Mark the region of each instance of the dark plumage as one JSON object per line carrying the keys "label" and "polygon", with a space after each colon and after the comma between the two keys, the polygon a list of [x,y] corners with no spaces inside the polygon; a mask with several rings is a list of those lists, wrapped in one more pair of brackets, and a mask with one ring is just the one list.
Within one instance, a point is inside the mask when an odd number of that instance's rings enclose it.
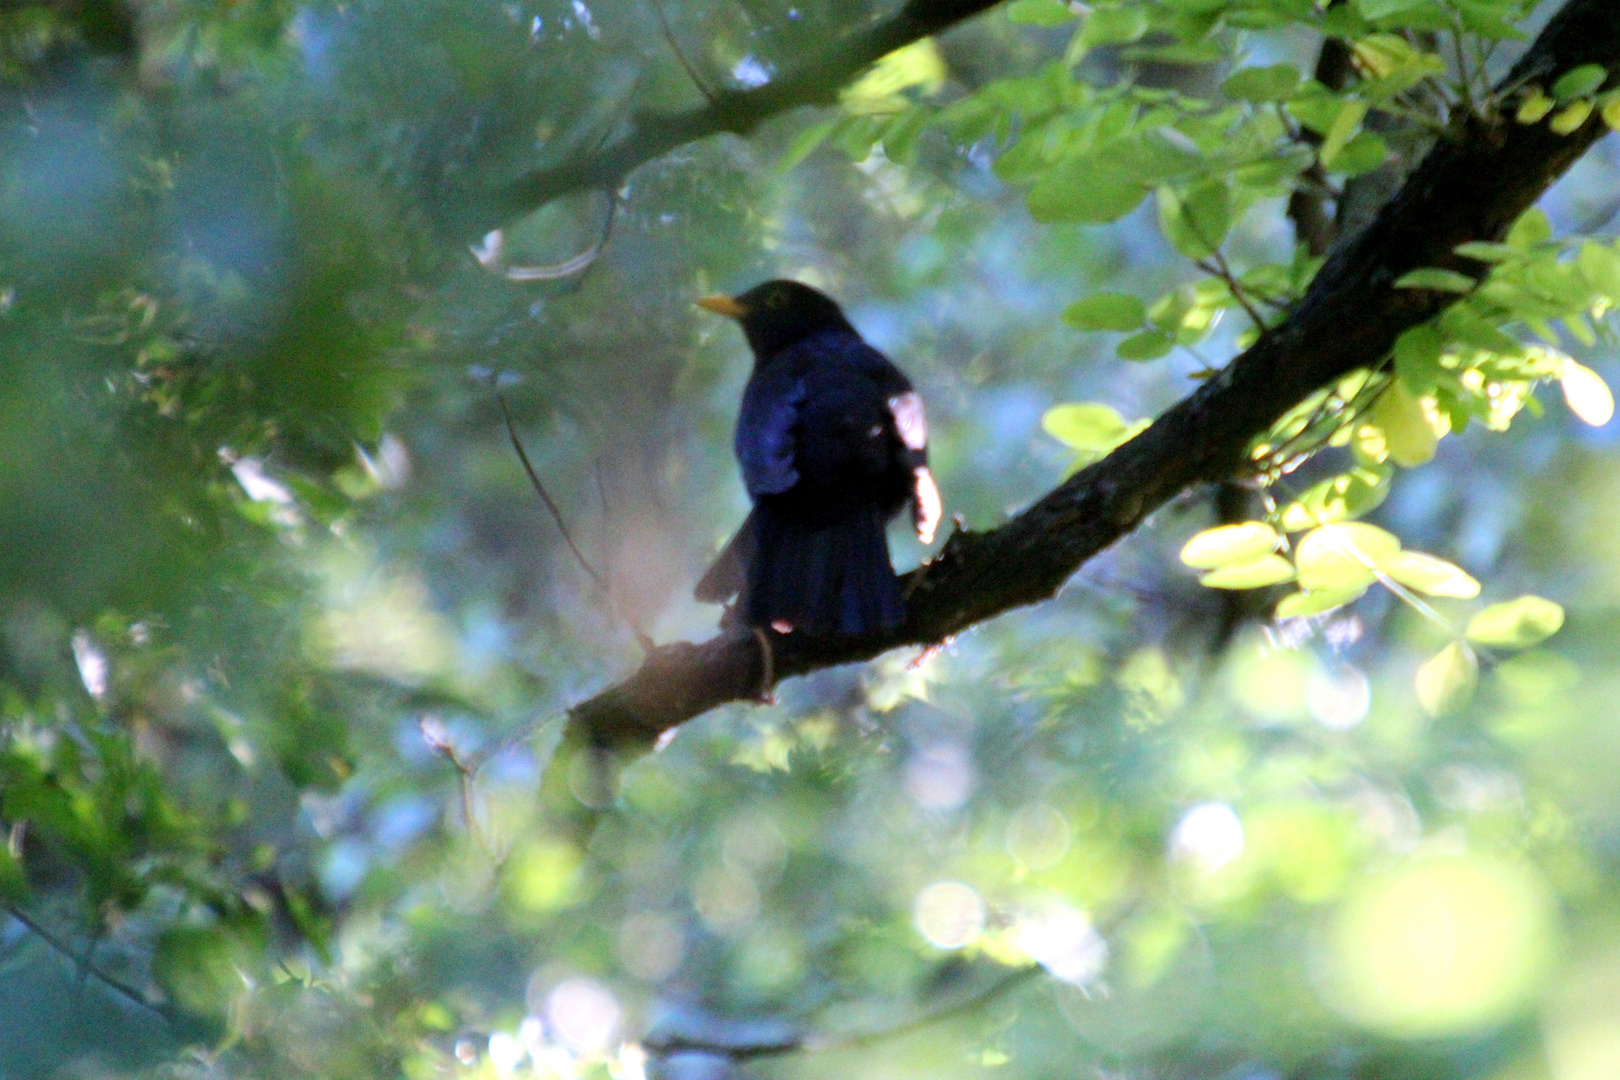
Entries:
{"label": "dark plumage", "polygon": [[885,528],[909,504],[920,539],[930,543],[940,515],[939,495],[927,467],[926,428],[921,401],[904,374],[860,337],[830,298],[800,283],[778,280],[764,283],[734,298],[719,296],[698,301],[702,306],[737,319],[755,355],[755,368],[744,392],[734,444],[754,510],[695,589],[697,599],[721,604],[737,596],[735,611],[745,625],[824,634],[866,635],[891,628],[904,617],[904,601],[888,553]]}

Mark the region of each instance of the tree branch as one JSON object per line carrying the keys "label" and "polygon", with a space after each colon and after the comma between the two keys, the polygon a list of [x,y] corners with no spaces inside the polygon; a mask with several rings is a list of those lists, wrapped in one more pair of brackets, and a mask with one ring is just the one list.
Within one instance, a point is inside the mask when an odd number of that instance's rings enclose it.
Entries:
{"label": "tree branch", "polygon": [[746,90],[726,89],[715,92],[708,104],[681,113],[640,115],[626,134],[598,150],[529,173],[496,190],[472,212],[482,220],[466,222],[464,232],[478,236],[566,194],[588,190],[616,190],[631,170],[680,146],[722,132],[744,135],[775,115],[805,105],[834,103],[840,88],[869,65],[896,49],[943,31],[998,4],[1001,0],[908,0],[898,14],[840,37],[799,65],[762,86]]}
{"label": "tree branch", "polygon": [[[1070,479],[998,529],[954,534],[936,559],[907,576],[908,606],[905,622],[890,634],[863,639],[769,634],[777,678],[873,657],[893,647],[934,644],[1003,612],[1050,598],[1083,563],[1134,529],[1152,511],[1194,483],[1224,480],[1240,467],[1247,443],[1311,391],[1358,368],[1379,363],[1400,333],[1437,315],[1456,299],[1451,293],[1393,287],[1396,280],[1413,269],[1437,265],[1481,278],[1486,267],[1454,253],[1464,242],[1498,240],[1521,214],[1607,130],[1597,115],[1568,137],[1552,133],[1546,123],[1519,125],[1508,115],[1486,118],[1464,117],[1439,141],[1369,227],[1333,253],[1292,315],[1137,437]],[[725,702],[756,699],[764,669],[760,643],[747,633],[661,647],[632,676],[570,710],[573,736],[599,746],[642,748],[662,732]],[[1611,0],[1569,0],[1506,79],[1516,85],[1593,62],[1620,72],[1620,13]]]}

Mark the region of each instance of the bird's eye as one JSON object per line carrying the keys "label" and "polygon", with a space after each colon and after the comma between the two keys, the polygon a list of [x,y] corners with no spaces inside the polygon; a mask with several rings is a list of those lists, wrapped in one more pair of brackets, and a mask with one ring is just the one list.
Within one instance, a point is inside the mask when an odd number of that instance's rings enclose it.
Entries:
{"label": "bird's eye", "polygon": [[784,304],[786,300],[785,294],[779,291],[773,291],[766,296],[765,301],[766,307],[773,309],[781,308]]}

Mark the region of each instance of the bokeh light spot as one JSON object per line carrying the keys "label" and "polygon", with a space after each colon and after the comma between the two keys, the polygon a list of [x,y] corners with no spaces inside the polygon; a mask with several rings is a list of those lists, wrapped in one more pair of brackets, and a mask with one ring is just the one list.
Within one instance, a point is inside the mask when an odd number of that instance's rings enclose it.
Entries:
{"label": "bokeh light spot", "polygon": [[1037,871],[1048,869],[1062,860],[1070,845],[1070,831],[1067,821],[1061,812],[1043,803],[1030,803],[1015,812],[1007,826],[1007,847],[1010,853],[1028,868]]}
{"label": "bokeh light spot", "polygon": [[570,978],[557,985],[546,998],[546,1018],[549,1027],[563,1044],[578,1053],[594,1053],[606,1047],[620,1023],[621,1012],[618,1002],[611,992],[595,981],[587,978]]}
{"label": "bokeh light spot", "polygon": [[957,949],[970,944],[978,938],[985,924],[986,907],[978,892],[966,884],[952,881],[943,881],[929,885],[918,894],[914,907],[914,920],[918,930],[931,944],[943,949]]}
{"label": "bokeh light spot", "polygon": [[1108,957],[1107,944],[1097,932],[1090,918],[1084,913],[1058,901],[1035,908],[1020,918],[1016,930],[1016,944],[1024,953],[1047,969],[1056,978],[1075,985],[1084,985],[1101,974]]}
{"label": "bokeh light spot", "polygon": [[1231,806],[1220,802],[1196,804],[1184,814],[1172,832],[1170,846],[1172,857],[1191,863],[1206,873],[1212,873],[1239,857],[1244,852],[1245,838],[1242,822]]}
{"label": "bokeh light spot", "polygon": [[1328,926],[1319,951],[1318,982],[1327,1003],[1354,1021],[1379,1032],[1406,1037],[1453,1035],[1489,1026],[1512,1015],[1536,988],[1551,951],[1555,931],[1553,901],[1536,871],[1519,864],[1453,856],[1425,858],[1391,873],[1368,879],[1346,899]]}

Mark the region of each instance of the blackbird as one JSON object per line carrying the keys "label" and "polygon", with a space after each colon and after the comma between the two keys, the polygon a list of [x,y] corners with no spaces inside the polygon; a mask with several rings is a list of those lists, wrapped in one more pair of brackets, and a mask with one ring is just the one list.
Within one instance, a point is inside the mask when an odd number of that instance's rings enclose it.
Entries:
{"label": "blackbird", "polygon": [[923,403],[905,374],[859,336],[833,300],[802,283],[773,279],[735,297],[713,296],[697,301],[701,307],[737,319],[756,360],[743,397],[733,443],[753,511],[694,590],[698,601],[721,603],[738,598],[730,616],[748,626],[812,634],[869,635],[892,628],[904,618],[905,602],[887,550],[886,525],[908,505],[919,540],[930,544],[941,515],[941,499],[927,464],[927,435]]}

